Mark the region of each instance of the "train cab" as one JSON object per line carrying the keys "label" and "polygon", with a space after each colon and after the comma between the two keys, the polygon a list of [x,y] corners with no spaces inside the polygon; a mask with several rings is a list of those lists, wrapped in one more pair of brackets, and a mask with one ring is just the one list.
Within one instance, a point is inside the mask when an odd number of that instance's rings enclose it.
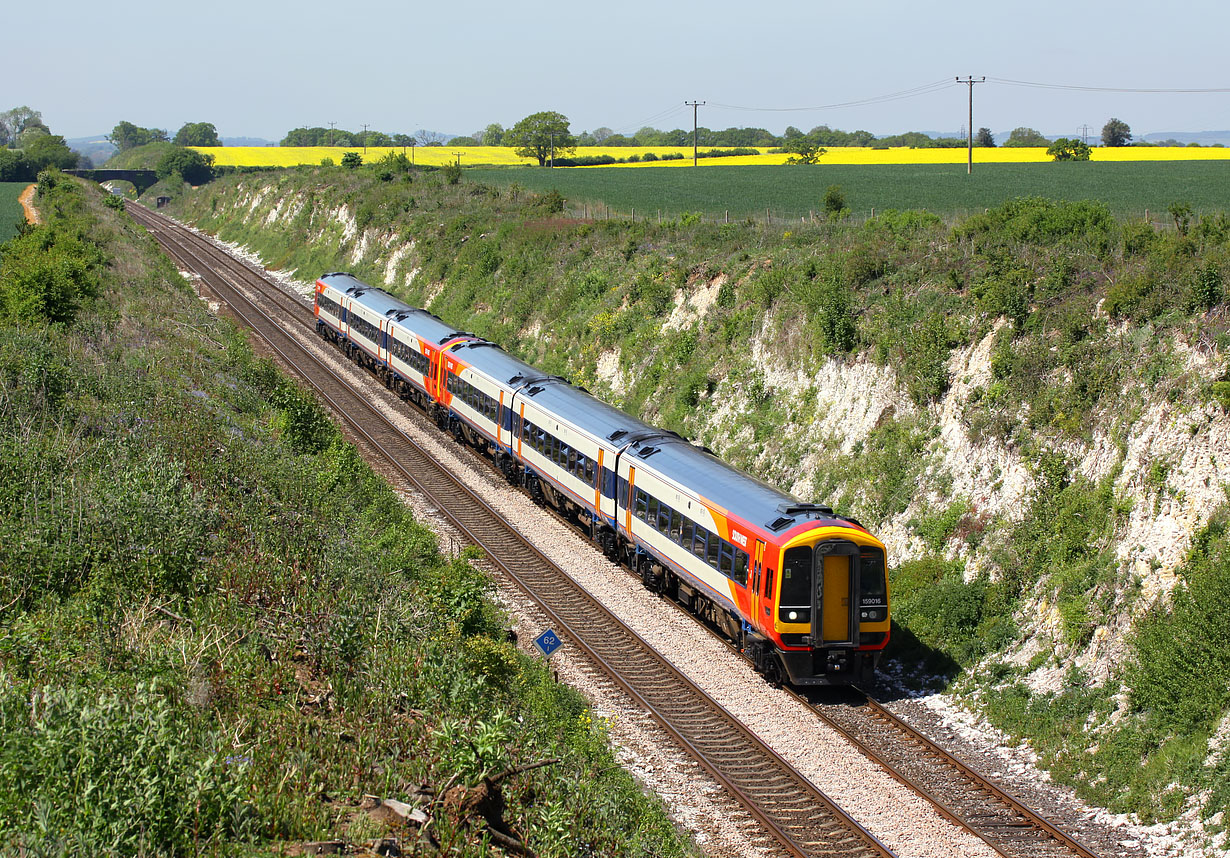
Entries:
{"label": "train cab", "polygon": [[884,546],[878,539],[847,521],[818,521],[782,542],[777,570],[767,569],[765,584],[771,609],[771,623],[765,623],[765,632],[779,643],[778,654],[789,681],[796,685],[844,683],[869,680],[889,636],[889,603]]}

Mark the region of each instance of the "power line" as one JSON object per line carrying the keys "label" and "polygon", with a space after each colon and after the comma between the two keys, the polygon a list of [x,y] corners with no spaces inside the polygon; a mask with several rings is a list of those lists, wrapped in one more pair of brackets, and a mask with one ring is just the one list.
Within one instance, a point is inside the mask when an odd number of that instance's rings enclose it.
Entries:
{"label": "power line", "polygon": [[1225,93],[1230,92],[1230,88],[1148,88],[1102,87],[1063,84],[1055,84],[1007,79],[992,77],[988,81],[1007,85],[1037,88],[1076,91],[1126,93],[1151,94],[1202,94]]}
{"label": "power line", "polygon": [[874,96],[868,98],[829,104],[805,107],[789,107],[781,108],[740,106],[716,103],[711,106],[725,109],[758,112],[799,112],[828,110],[866,105],[917,97],[957,85],[952,80],[944,79],[905,90]]}

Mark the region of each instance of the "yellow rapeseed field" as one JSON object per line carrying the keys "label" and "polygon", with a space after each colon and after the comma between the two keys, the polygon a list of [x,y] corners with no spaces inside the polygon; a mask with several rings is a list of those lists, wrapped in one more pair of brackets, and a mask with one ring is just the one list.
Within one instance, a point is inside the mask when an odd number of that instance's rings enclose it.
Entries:
{"label": "yellow rapeseed field", "polygon": [[[369,147],[365,154],[360,147],[197,147],[198,151],[213,154],[217,166],[282,166],[317,165],[326,157],[339,164],[344,154],[351,151],[359,151],[365,163],[373,163],[391,152],[404,153],[418,164],[440,166],[458,161],[463,166],[504,166],[537,164],[536,159],[518,157],[510,147],[433,147]],[[821,164],[893,165],[966,163],[967,149],[898,148],[880,149],[849,147],[832,147],[820,158]],[[1230,160],[1230,148],[1196,147],[1119,147],[1093,149],[1092,161],[1111,161]],[[577,147],[577,157],[609,155],[616,158],[653,153],[660,158],[670,152],[684,155],[682,159],[609,165],[628,168],[666,166],[691,166],[692,147]],[[1044,162],[1051,160],[1042,147],[1018,148],[975,148],[975,163],[1011,163]],[[701,158],[700,166],[735,165],[775,165],[784,163],[789,156],[762,149],[759,155]]]}

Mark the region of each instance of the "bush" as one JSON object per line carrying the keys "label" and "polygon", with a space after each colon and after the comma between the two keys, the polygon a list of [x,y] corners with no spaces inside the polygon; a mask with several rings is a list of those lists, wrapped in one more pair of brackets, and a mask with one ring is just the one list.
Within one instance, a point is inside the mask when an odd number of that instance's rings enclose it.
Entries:
{"label": "bush", "polygon": [[1220,271],[1216,265],[1210,263],[1201,268],[1197,274],[1192,288],[1191,305],[1195,311],[1206,311],[1211,309],[1221,302],[1224,296]]}
{"label": "bush", "polygon": [[160,180],[178,176],[180,180],[195,186],[207,183],[213,178],[213,155],[201,153],[191,149],[176,147],[165,154],[159,161],[155,171]]}
{"label": "bush", "polygon": [[823,209],[826,215],[831,218],[839,218],[848,213],[845,196],[842,188],[838,185],[830,185],[826,190],[823,199]]}
{"label": "bush", "polygon": [[96,294],[101,281],[86,248],[53,226],[47,225],[36,228],[14,239],[0,249],[0,320],[11,322],[38,322],[67,323],[72,321],[81,305]]}
{"label": "bush", "polygon": [[43,687],[32,698],[15,688],[0,673],[0,833],[8,847],[54,850],[60,848],[110,854],[197,855],[203,846],[224,837],[245,839],[255,833],[245,801],[245,767],[243,759],[226,756],[227,737],[201,729],[155,685],[138,685],[134,691],[115,693]]}
{"label": "bush", "polygon": [[357,169],[362,165],[363,161],[360,153],[351,151],[344,153],[341,160],[341,166],[350,169]]}

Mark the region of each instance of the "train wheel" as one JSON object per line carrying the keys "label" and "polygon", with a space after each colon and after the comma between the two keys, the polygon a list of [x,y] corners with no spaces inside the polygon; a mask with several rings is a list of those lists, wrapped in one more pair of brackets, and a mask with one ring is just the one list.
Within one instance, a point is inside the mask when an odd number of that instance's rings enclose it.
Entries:
{"label": "train wheel", "polygon": [[610,560],[614,562],[618,562],[617,544],[615,535],[612,531],[604,530],[599,534],[599,544],[604,555]]}
{"label": "train wheel", "polygon": [[659,579],[653,572],[653,564],[652,559],[645,555],[641,555],[639,559],[639,568],[642,581],[646,589],[656,594],[660,593]]}

